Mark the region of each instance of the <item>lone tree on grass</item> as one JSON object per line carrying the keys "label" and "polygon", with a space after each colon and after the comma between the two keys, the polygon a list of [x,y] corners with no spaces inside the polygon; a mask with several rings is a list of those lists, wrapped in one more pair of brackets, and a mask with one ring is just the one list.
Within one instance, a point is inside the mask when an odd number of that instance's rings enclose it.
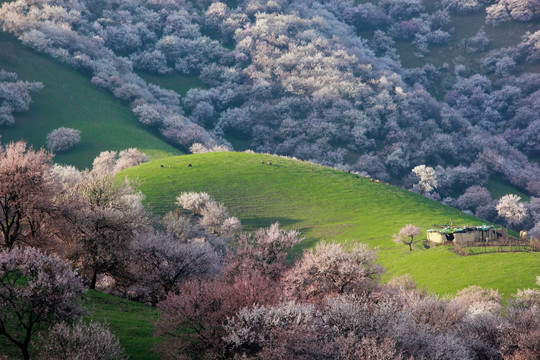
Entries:
{"label": "lone tree on grass", "polygon": [[409,246],[410,251],[412,251],[412,244],[414,240],[414,237],[420,234],[421,233],[420,228],[412,224],[408,224],[402,228],[398,234],[394,234],[393,237],[393,241],[397,244],[405,244]]}

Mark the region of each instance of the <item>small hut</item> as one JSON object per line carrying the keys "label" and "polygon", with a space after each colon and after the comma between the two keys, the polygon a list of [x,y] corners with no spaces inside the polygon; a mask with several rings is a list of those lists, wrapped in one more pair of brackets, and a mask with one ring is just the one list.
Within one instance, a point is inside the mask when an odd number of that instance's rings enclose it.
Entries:
{"label": "small hut", "polygon": [[477,242],[506,241],[508,238],[507,230],[502,228],[496,228],[495,226],[483,224],[479,226],[447,227],[436,229],[432,228],[427,230],[427,239],[432,242],[441,244],[450,241],[459,244],[469,244]]}

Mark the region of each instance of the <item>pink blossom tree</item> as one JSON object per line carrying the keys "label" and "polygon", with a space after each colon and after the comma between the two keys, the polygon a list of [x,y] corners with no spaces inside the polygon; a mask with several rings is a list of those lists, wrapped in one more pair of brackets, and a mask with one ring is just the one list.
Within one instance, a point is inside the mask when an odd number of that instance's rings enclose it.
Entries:
{"label": "pink blossom tree", "polygon": [[322,298],[331,293],[339,294],[360,292],[369,290],[384,270],[380,265],[376,264],[377,257],[375,251],[368,248],[365,244],[359,243],[354,244],[348,252],[341,244],[333,242],[322,242],[317,244],[316,249],[305,252],[300,262],[295,265],[286,276],[284,280],[291,290],[302,298]]}
{"label": "pink blossom tree", "polygon": [[255,270],[274,280],[278,280],[283,274],[287,267],[286,260],[288,255],[294,246],[298,244],[302,239],[299,235],[299,232],[294,230],[286,231],[280,229],[277,221],[268,228],[260,229],[253,234],[242,234],[239,239],[239,245],[234,253],[229,255],[225,273],[230,277],[236,276],[240,274],[248,274]]}
{"label": "pink blossom tree", "polygon": [[35,151],[31,148],[27,148],[25,142],[9,143],[5,148],[0,148],[0,246],[11,249],[19,242],[35,242],[43,239],[47,230],[47,223],[52,226],[52,221],[58,213],[58,205],[53,198],[60,192],[59,184],[54,183],[49,175],[49,171],[51,164],[52,156],[43,150]]}
{"label": "pink blossom tree", "polygon": [[175,359],[180,354],[189,358],[227,358],[228,352],[224,338],[226,334],[224,326],[235,314],[243,308],[255,305],[275,304],[284,299],[286,295],[283,286],[279,281],[284,270],[287,253],[300,240],[296,231],[281,231],[277,223],[266,229],[262,229],[251,235],[243,234],[236,252],[226,257],[227,262],[221,274],[211,279],[188,279],[173,290],[164,301],[158,304],[164,315],[157,325],[157,333],[165,336],[165,342],[160,348],[166,359]]}
{"label": "pink blossom tree", "polygon": [[179,357],[197,359],[221,359],[230,358],[224,339],[226,334],[224,326],[237,312],[244,308],[259,304],[263,305],[277,303],[283,297],[283,291],[279,284],[256,272],[239,276],[230,281],[222,278],[218,278],[211,280],[188,280],[181,285],[178,290],[178,295],[172,293],[163,301],[158,304],[158,308],[162,311],[162,316],[156,325],[158,335],[163,336],[164,342],[158,347],[165,359],[178,359]]}
{"label": "pink blossom tree", "polygon": [[92,172],[103,175],[106,174],[113,173],[115,169],[116,163],[117,151],[104,151],[99,154],[93,161],[92,168]]}
{"label": "pink blossom tree", "polygon": [[414,239],[414,237],[419,235],[421,232],[420,228],[412,224],[408,224],[400,230],[398,234],[394,234],[393,237],[393,241],[397,244],[405,244],[409,246],[410,251],[412,251],[412,246]]}
{"label": "pink blossom tree", "polygon": [[127,168],[131,167],[150,161],[149,156],[135,148],[128,148],[130,149],[123,150],[119,152],[119,157],[116,163],[115,171],[120,171]]}

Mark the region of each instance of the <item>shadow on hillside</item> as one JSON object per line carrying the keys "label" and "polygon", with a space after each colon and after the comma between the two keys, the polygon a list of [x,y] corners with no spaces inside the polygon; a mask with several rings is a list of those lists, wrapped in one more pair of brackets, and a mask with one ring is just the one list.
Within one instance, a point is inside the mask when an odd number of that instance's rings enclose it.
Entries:
{"label": "shadow on hillside", "polygon": [[274,223],[279,221],[280,227],[286,227],[289,229],[295,229],[294,224],[300,223],[300,219],[294,219],[283,217],[255,217],[251,218],[242,218],[242,225],[248,229],[248,230],[252,230],[265,227],[268,227]]}
{"label": "shadow on hillside", "polygon": [[304,250],[307,249],[314,248],[317,243],[321,241],[321,238],[310,237],[306,238],[296,246],[295,246],[293,251],[296,253],[300,253]]}

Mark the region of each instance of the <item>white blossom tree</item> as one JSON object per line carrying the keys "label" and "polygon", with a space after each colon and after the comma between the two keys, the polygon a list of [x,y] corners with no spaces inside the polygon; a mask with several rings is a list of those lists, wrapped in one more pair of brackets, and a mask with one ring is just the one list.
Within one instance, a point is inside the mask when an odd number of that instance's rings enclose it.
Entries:
{"label": "white blossom tree", "polygon": [[224,224],[226,220],[230,218],[229,214],[226,208],[223,204],[212,201],[213,202],[208,202],[201,212],[202,217],[199,223],[204,226],[209,232],[214,233],[218,233]]}
{"label": "white blossom tree", "polygon": [[420,179],[418,183],[414,185],[414,188],[418,190],[423,193],[429,192],[437,188],[438,184],[436,174],[434,169],[430,167],[423,165],[419,165],[412,169],[412,172],[417,175]]}
{"label": "white blossom tree", "polygon": [[70,149],[81,141],[80,130],[75,129],[71,128],[62,127],[52,131],[47,136],[46,142],[49,149],[54,152],[59,152],[66,151]]}
{"label": "white blossom tree", "polygon": [[115,171],[120,171],[127,168],[131,167],[150,161],[150,159],[148,155],[142,152],[135,148],[128,148],[130,149],[123,150],[119,152],[119,157],[116,162]]}
{"label": "white blossom tree", "polygon": [[517,195],[513,194],[508,194],[500,198],[496,206],[497,214],[502,217],[511,225],[515,224],[516,225],[522,222],[527,217],[528,213],[525,205],[521,202],[521,198]]}
{"label": "white blossom tree", "polygon": [[168,293],[177,291],[181,283],[190,277],[200,279],[214,275],[219,271],[221,264],[221,259],[208,242],[193,242],[189,243],[183,242],[166,233],[142,233],[131,245],[131,250],[136,261],[131,261],[129,266],[131,271],[138,280],[148,301],[155,305],[166,297]]}
{"label": "white blossom tree", "polygon": [[37,359],[42,360],[84,359],[89,360],[123,360],[127,358],[124,355],[118,339],[109,329],[106,325],[96,322],[91,321],[88,323],[82,322],[78,322],[71,326],[65,323],[61,323],[57,324],[45,335],[40,336]]}
{"label": "white blossom tree", "polygon": [[198,193],[194,192],[182,192],[176,199],[176,204],[189,211],[195,214],[200,215],[202,211],[208,202],[214,202],[214,201],[209,194],[202,192]]}

